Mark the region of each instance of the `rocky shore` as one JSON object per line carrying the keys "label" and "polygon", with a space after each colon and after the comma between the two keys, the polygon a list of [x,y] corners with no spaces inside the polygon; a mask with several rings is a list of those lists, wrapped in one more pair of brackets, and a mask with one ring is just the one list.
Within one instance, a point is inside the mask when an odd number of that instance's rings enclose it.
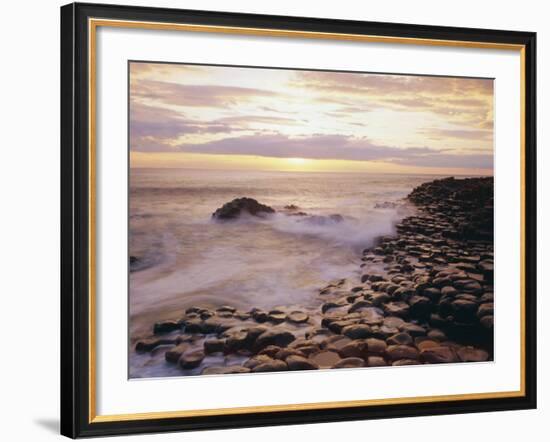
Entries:
{"label": "rocky shore", "polygon": [[[493,178],[454,179],[448,178],[425,183],[414,189],[406,198],[417,210],[397,224],[395,235],[380,238],[374,246],[364,250],[360,262],[360,277],[349,277],[327,283],[319,289],[319,308],[309,310],[289,305],[267,311],[257,308],[242,312],[230,305],[214,307],[196,306],[187,309],[182,317],[154,324],[150,336],[133,343],[136,353],[165,356],[161,363],[179,367],[180,375],[240,373],[409,365],[420,364],[488,361],[493,359]],[[243,210],[252,215],[270,215],[274,210],[246,197],[232,202],[214,212],[213,217],[228,220],[237,218]],[[287,210],[289,216],[300,211],[298,207],[290,205]]]}

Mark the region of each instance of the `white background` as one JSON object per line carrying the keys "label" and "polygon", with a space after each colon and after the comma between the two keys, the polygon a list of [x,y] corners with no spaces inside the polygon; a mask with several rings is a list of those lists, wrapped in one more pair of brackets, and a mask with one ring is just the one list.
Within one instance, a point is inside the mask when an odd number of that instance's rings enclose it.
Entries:
{"label": "white background", "polygon": [[[0,325],[5,344],[0,371],[2,424],[0,434],[4,440],[47,440],[58,438],[59,284],[59,199],[59,88],[59,1],[25,1],[4,6],[1,32],[2,64],[0,70],[0,105],[2,109],[2,160],[0,164],[1,214],[0,293],[3,299]],[[510,2],[508,9],[504,1],[463,1],[456,3],[433,1],[394,1],[362,3],[351,0],[325,3],[288,1],[268,2],[208,0],[134,2],[125,0],[129,4],[340,18],[539,31],[539,37],[539,119],[539,226],[548,221],[549,210],[543,199],[543,189],[549,185],[548,177],[542,174],[549,155],[542,147],[546,144],[544,122],[549,95],[543,78],[548,76],[548,62],[543,56],[549,47],[548,11],[543,10],[543,2]],[[129,437],[125,440],[147,440],[230,441],[272,440],[304,438],[326,441],[344,437],[392,440],[402,438],[427,441],[480,439],[513,440],[548,432],[550,413],[547,406],[548,383],[543,374],[548,367],[548,323],[541,320],[549,304],[544,295],[548,284],[539,277],[539,410],[528,411],[299,426],[150,436]],[[547,235],[542,228],[539,233],[539,273],[541,277],[548,253]]]}

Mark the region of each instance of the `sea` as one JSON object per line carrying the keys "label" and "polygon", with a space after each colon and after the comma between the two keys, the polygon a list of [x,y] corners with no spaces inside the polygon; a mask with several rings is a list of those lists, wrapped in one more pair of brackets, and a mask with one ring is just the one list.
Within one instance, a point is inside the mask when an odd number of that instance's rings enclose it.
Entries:
{"label": "sea", "polygon": [[[359,274],[362,250],[373,245],[377,237],[394,233],[396,223],[415,210],[404,201],[407,194],[416,186],[438,176],[334,172],[231,171],[155,168],[132,168],[130,174],[129,222],[129,255],[138,259],[132,264],[129,280],[129,323],[130,345],[137,339],[150,335],[154,321],[177,318],[190,306],[213,307],[228,305],[247,311],[254,307],[268,309],[281,306],[311,309],[320,306],[319,290],[332,280]],[[222,222],[212,219],[212,213],[227,202],[239,197],[250,197],[275,209],[278,213],[264,218],[246,216],[231,222]],[[140,359],[130,357],[130,371],[139,376]],[[284,206],[293,205],[308,216],[294,216]],[[339,214],[343,220],[322,218]]]}

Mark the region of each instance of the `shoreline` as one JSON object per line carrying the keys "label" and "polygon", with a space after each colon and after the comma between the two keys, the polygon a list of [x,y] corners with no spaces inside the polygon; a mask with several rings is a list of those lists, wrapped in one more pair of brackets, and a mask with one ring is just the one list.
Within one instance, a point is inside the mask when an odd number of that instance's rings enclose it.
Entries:
{"label": "shoreline", "polygon": [[[285,308],[263,311],[256,308],[242,312],[230,305],[213,309],[196,306],[188,308],[182,317],[154,324],[149,338],[132,343],[131,357],[144,358],[144,363],[166,373],[146,376],[173,376],[375,366],[433,363],[474,362],[492,360],[493,316],[492,177],[458,179],[448,178],[429,181],[413,189],[407,198],[417,209],[415,214],[404,218],[396,226],[397,234],[380,238],[373,247],[364,250],[360,262],[361,278],[346,278],[328,283],[319,292],[320,308],[311,310]],[[143,369],[133,373],[131,368],[130,377],[141,377]]]}

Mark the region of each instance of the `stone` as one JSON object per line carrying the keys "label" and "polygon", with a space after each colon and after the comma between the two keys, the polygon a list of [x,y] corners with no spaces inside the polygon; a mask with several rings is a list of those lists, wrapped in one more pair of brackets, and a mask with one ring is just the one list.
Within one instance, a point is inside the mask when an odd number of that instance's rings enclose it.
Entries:
{"label": "stone", "polygon": [[280,310],[275,309],[270,311],[269,312],[267,316],[267,320],[276,324],[284,322],[287,318],[287,317],[286,313]]}
{"label": "stone", "polygon": [[314,370],[319,368],[317,364],[312,361],[301,356],[295,355],[291,355],[285,359],[289,370]]}
{"label": "stone", "polygon": [[333,368],[356,368],[363,367],[365,366],[365,362],[363,359],[356,357],[350,357],[342,359],[333,366]]}
{"label": "stone", "polygon": [[477,313],[478,318],[482,318],[482,317],[490,315],[492,316],[494,311],[494,307],[493,303],[484,303],[479,306]]}
{"label": "stone", "polygon": [[268,330],[258,336],[256,340],[254,345],[257,350],[260,350],[270,345],[275,345],[281,347],[286,347],[290,343],[296,339],[294,335],[291,332],[279,330]]}
{"label": "stone", "polygon": [[182,354],[179,360],[179,364],[181,368],[186,369],[191,369],[195,368],[199,366],[203,360],[205,356],[204,352],[202,350],[198,350],[191,353],[186,354]]}
{"label": "stone", "polygon": [[259,350],[258,355],[266,355],[270,357],[271,358],[275,358],[275,357],[282,349],[281,347],[273,345],[268,345],[260,351]]}
{"label": "stone", "polygon": [[299,350],[295,349],[291,349],[287,347],[280,350],[275,354],[274,358],[276,359],[285,360],[290,356],[299,356],[304,357],[304,353],[303,353]]}
{"label": "stone", "polygon": [[338,352],[341,357],[345,358],[352,357],[361,357],[366,355],[368,350],[368,345],[366,340],[362,340],[358,339],[359,340],[352,340],[339,348]]}
{"label": "stone", "polygon": [[180,323],[176,321],[167,321],[163,322],[158,322],[154,324],[153,331],[154,334],[163,334],[171,332],[177,330],[179,330],[181,327]]}
{"label": "stone", "polygon": [[471,301],[463,299],[457,299],[451,303],[453,315],[457,321],[464,322],[471,322],[476,316],[478,306],[476,302]]}
{"label": "stone", "polygon": [[167,362],[177,363],[180,358],[182,354],[189,350],[190,347],[188,343],[182,343],[173,348],[172,348],[165,353],[165,358]]}
{"label": "stone", "polygon": [[286,371],[287,371],[288,367],[286,362],[280,360],[272,359],[272,360],[265,362],[254,367],[251,371],[255,373],[262,372]]}
{"label": "stone", "polygon": [[458,290],[451,286],[446,286],[441,288],[441,295],[447,297],[454,297],[457,293],[458,295]]}
{"label": "stone", "polygon": [[[417,342],[415,342],[416,346],[418,349],[420,351],[431,348],[440,346],[441,345],[439,342],[432,340],[428,339],[424,339]],[[423,338],[419,338],[417,339],[421,339]]]}
{"label": "stone", "polygon": [[392,345],[387,347],[386,353],[389,359],[395,361],[401,359],[411,359],[415,360],[418,359],[418,353],[419,353],[417,349],[413,347],[405,345]]}
{"label": "stone", "polygon": [[400,332],[390,337],[385,341],[389,345],[411,345],[413,344],[413,340],[411,336],[407,333],[403,332]]}
{"label": "stone", "polygon": [[233,333],[229,336],[227,338],[225,342],[225,350],[228,352],[234,352],[241,349],[245,348],[248,341],[248,331],[242,330]]}
{"label": "stone", "polygon": [[387,366],[387,364],[384,358],[379,356],[369,356],[367,360],[367,366],[370,367],[376,367]]}
{"label": "stone", "polygon": [[135,349],[138,353],[148,352],[153,350],[157,347],[165,345],[172,345],[176,343],[176,339],[166,339],[168,338],[162,339],[148,339],[136,342]]}
{"label": "stone", "polygon": [[243,197],[232,200],[216,210],[212,215],[213,218],[219,220],[234,220],[239,218],[244,213],[254,216],[263,217],[275,213],[275,209],[260,203],[255,199]]}
{"label": "stone", "polygon": [[245,367],[251,370],[257,366],[264,363],[269,362],[274,359],[269,356],[264,354],[262,355],[257,355],[252,357],[246,361],[243,365]]}
{"label": "stone", "polygon": [[309,357],[309,360],[313,363],[317,365],[320,369],[324,369],[331,368],[341,360],[341,359],[338,353],[331,351],[321,351]]}
{"label": "stone", "polygon": [[487,329],[492,329],[493,327],[493,315],[486,315],[488,316],[483,316],[479,321],[482,326]]}
{"label": "stone", "polygon": [[426,332],[425,328],[417,324],[411,323],[404,323],[400,328],[401,331],[407,333],[413,337],[415,337],[422,336],[426,334]]}
{"label": "stone", "polygon": [[224,349],[226,341],[223,339],[219,339],[215,338],[213,339],[209,339],[205,340],[203,346],[204,346],[204,350],[206,354],[210,354],[218,352],[222,352]]}
{"label": "stone", "polygon": [[406,358],[402,359],[396,360],[392,362],[392,366],[401,366],[414,365],[418,365],[419,363],[419,361],[414,359],[407,359]]}
{"label": "stone", "polygon": [[416,295],[409,300],[410,310],[410,315],[414,318],[427,318],[432,312],[432,302],[429,297]]}
{"label": "stone", "polygon": [[459,361],[455,352],[451,347],[445,346],[438,346],[424,349],[420,352],[420,360],[424,362],[433,363],[451,363]]}
{"label": "stone", "polygon": [[203,375],[211,375],[232,374],[236,374],[249,373],[250,369],[245,367],[236,365],[231,366],[215,367],[208,367],[203,369],[201,373]]}
{"label": "stone", "polygon": [[386,342],[380,339],[374,338],[370,338],[365,341],[367,345],[367,350],[369,354],[380,355],[381,355],[385,354],[387,347],[387,346]]}
{"label": "stone", "polygon": [[485,350],[479,349],[469,346],[463,347],[457,350],[457,354],[460,360],[464,362],[483,362],[489,360],[489,354]]}
{"label": "stone", "polygon": [[308,321],[309,317],[306,313],[299,311],[292,311],[287,317],[288,321],[295,323],[304,323]]}
{"label": "stone", "polygon": [[365,324],[356,324],[354,325],[348,325],[342,329],[342,334],[352,339],[362,339],[370,337],[372,335],[372,331],[371,327]]}
{"label": "stone", "polygon": [[387,303],[383,306],[385,313],[389,316],[397,316],[403,318],[408,317],[409,313],[409,305],[402,301],[394,301]]}

